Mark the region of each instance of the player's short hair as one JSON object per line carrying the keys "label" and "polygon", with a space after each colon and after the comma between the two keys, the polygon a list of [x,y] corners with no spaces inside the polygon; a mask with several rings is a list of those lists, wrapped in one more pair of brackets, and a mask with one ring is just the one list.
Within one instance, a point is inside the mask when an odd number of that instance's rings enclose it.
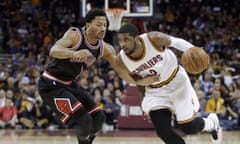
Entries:
{"label": "player's short hair", "polygon": [[105,11],[102,9],[96,8],[94,8],[90,10],[87,14],[85,18],[86,23],[87,22],[91,22],[94,18],[95,20],[95,17],[100,16],[105,16],[107,20],[107,17]]}
{"label": "player's short hair", "polygon": [[135,27],[137,26],[131,23],[127,23],[123,25],[118,32],[119,34],[128,33],[129,35],[134,37],[138,35],[139,32],[137,27]]}

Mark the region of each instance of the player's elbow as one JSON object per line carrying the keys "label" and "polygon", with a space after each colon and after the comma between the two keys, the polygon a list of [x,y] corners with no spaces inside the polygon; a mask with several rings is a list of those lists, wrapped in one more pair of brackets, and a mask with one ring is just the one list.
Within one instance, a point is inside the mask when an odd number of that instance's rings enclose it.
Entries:
{"label": "player's elbow", "polygon": [[49,51],[49,56],[52,57],[56,57],[58,55],[58,51],[56,49],[54,45]]}
{"label": "player's elbow", "polygon": [[50,57],[54,57],[55,55],[55,51],[51,49],[50,48],[49,55]]}

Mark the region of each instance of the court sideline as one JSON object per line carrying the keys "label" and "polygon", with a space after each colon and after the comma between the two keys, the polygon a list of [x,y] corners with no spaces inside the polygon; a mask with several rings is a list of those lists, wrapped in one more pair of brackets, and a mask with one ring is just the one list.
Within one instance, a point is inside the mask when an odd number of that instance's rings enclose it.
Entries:
{"label": "court sideline", "polygon": [[[76,138],[73,130],[0,130],[0,144],[77,144]],[[94,142],[94,144],[164,144],[159,138],[157,138],[153,130],[119,130],[117,131],[102,133],[100,133]],[[223,133],[224,139],[223,144],[240,144],[240,131],[224,131]],[[197,135],[189,136],[185,137],[187,144],[210,144],[209,135],[205,134],[199,134]]]}

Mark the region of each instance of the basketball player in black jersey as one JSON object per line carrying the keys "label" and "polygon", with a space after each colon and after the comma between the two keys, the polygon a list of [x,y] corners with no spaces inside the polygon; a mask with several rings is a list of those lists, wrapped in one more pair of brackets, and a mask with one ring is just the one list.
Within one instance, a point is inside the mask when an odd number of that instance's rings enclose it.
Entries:
{"label": "basketball player in black jersey", "polygon": [[45,103],[50,106],[62,123],[75,128],[79,144],[91,144],[96,134],[101,128],[105,118],[104,114],[94,101],[82,87],[78,86],[77,82],[81,77],[82,72],[94,63],[97,59],[102,58],[106,59],[118,73],[120,77],[125,79],[131,83],[135,83],[139,85],[148,85],[158,79],[158,77],[150,76],[142,80],[136,81],[129,76],[124,69],[120,68],[115,62],[116,53],[112,46],[103,41],[107,26],[107,18],[105,12],[100,9],[93,9],[85,16],[86,23],[85,27],[81,28],[72,27],[67,30],[61,39],[60,38],[50,50],[49,54],[53,59],[48,65],[46,69],[41,76],[39,80],[39,92]]}

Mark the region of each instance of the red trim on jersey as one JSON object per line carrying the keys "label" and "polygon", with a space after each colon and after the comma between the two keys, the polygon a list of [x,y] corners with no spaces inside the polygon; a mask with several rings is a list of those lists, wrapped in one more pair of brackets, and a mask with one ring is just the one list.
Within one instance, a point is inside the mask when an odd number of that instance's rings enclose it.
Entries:
{"label": "red trim on jersey", "polygon": [[46,70],[45,70],[42,75],[43,77],[48,79],[56,81],[63,84],[68,85],[72,84],[72,81],[66,81],[59,78],[55,76]]}
{"label": "red trim on jersey", "polygon": [[79,110],[79,109],[83,107],[82,103],[81,103],[78,101],[72,105],[73,109],[72,107],[72,114]]}
{"label": "red trim on jersey", "polygon": [[88,110],[88,113],[91,115],[95,114],[97,112],[101,111],[101,108],[97,105]]}
{"label": "red trim on jersey", "polygon": [[60,119],[64,125],[65,124],[69,121],[69,119],[72,117],[69,115],[63,115]]}

